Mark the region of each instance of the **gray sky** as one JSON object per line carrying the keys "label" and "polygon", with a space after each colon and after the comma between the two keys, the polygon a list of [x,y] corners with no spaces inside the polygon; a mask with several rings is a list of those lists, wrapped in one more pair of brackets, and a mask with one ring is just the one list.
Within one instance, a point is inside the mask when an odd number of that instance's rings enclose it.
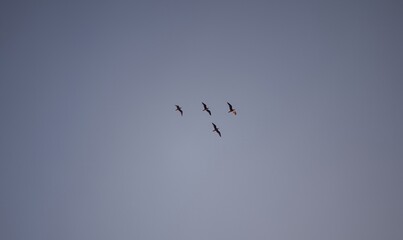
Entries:
{"label": "gray sky", "polygon": [[[403,29],[403,4],[398,1],[107,1],[1,1],[0,6],[0,239],[21,240],[65,239],[218,240],[257,239],[356,240],[403,239],[403,107]],[[227,100],[239,111],[235,117],[227,113]],[[215,122],[222,132],[222,139],[213,133],[211,122]],[[210,106],[212,117],[202,111],[202,100]],[[183,106],[184,117],[175,112],[175,104]]]}

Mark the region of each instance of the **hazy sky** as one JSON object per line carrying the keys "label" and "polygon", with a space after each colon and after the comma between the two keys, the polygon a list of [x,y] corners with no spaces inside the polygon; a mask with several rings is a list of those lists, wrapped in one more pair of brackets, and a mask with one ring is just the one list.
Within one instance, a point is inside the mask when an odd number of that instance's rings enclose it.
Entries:
{"label": "hazy sky", "polygon": [[[9,240],[137,239],[142,240],[242,240],[246,239],[299,240],[403,240],[403,27],[403,2],[396,1],[81,1],[5,1],[0,4],[0,239]],[[237,117],[227,113],[227,100],[239,111]],[[202,101],[210,106],[212,117],[202,110]],[[175,112],[175,104],[183,106],[184,117]],[[214,131],[211,122],[216,123],[222,134],[221,139]]]}

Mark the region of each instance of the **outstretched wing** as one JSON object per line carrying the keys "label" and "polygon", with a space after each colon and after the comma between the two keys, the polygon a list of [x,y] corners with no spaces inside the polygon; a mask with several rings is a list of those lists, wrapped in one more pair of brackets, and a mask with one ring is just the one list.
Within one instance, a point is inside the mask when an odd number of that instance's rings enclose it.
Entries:
{"label": "outstretched wing", "polygon": [[176,106],[176,110],[174,111],[178,111],[182,114],[180,115],[183,116],[183,112],[180,106],[178,105],[174,105]]}
{"label": "outstretched wing", "polygon": [[228,101],[227,103],[228,105],[231,111],[232,111],[233,107],[232,106]]}
{"label": "outstretched wing", "polygon": [[218,130],[216,130],[216,131],[221,138],[221,132]]}
{"label": "outstretched wing", "polygon": [[217,129],[217,127],[213,122],[212,124],[215,130]]}
{"label": "outstretched wing", "polygon": [[211,115],[211,111],[208,109],[205,110],[210,114],[208,115]]}
{"label": "outstretched wing", "polygon": [[207,109],[207,105],[206,104],[202,102],[204,109]]}

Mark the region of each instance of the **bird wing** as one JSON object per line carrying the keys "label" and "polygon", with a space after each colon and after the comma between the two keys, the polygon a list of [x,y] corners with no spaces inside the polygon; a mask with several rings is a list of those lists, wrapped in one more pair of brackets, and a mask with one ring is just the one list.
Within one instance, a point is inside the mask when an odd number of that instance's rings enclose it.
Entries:
{"label": "bird wing", "polygon": [[221,138],[221,132],[218,130],[216,130],[216,131]]}
{"label": "bird wing", "polygon": [[228,102],[227,103],[229,107],[231,111],[232,109],[232,105]]}
{"label": "bird wing", "polygon": [[213,125],[215,129],[217,129],[216,125],[213,123],[211,124]]}
{"label": "bird wing", "polygon": [[202,103],[204,107],[205,110],[207,107],[207,105],[206,104],[202,102]]}
{"label": "bird wing", "polygon": [[210,114],[208,115],[211,115],[211,111],[208,109],[205,110]]}
{"label": "bird wing", "polygon": [[179,111],[183,117],[183,112],[179,107]]}

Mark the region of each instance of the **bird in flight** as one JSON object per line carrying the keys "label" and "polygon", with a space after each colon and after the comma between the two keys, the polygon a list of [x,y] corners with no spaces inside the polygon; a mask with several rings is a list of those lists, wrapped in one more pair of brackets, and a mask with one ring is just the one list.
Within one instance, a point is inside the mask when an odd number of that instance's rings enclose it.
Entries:
{"label": "bird in flight", "polygon": [[217,132],[220,137],[221,137],[221,133],[220,132],[218,127],[217,129],[217,126],[213,123],[212,123],[214,128],[213,132]]}
{"label": "bird in flight", "polygon": [[202,103],[204,107],[203,111],[207,111],[211,117],[211,112],[205,103],[202,102]]}
{"label": "bird in flight", "polygon": [[229,110],[228,113],[233,113],[235,115],[238,113],[236,111],[229,102],[227,102],[228,106],[229,106]]}
{"label": "bird in flight", "polygon": [[174,111],[178,111],[182,114],[180,115],[183,116],[183,112],[180,106],[178,105],[174,105],[176,106],[176,110]]}

